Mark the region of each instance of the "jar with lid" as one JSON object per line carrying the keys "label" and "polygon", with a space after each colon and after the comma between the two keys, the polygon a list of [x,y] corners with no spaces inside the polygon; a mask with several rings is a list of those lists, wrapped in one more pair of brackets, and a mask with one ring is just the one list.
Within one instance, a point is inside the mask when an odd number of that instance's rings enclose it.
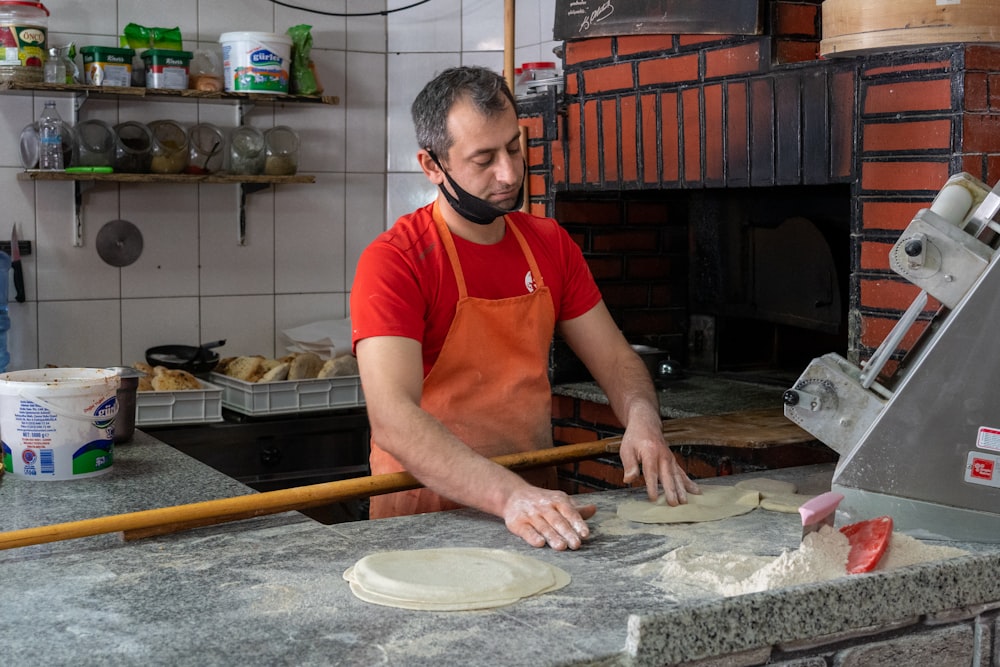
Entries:
{"label": "jar with lid", "polygon": [[184,171],[190,174],[207,174],[221,171],[224,159],[225,136],[222,131],[214,125],[209,123],[200,123],[191,127],[188,132],[189,158],[187,165]]}
{"label": "jar with lid", "polygon": [[515,85],[515,89],[518,95],[532,94],[551,86],[557,92],[561,87],[560,75],[554,62],[546,61],[544,62],[533,62],[523,63],[521,76]]}
{"label": "jar with lid", "polygon": [[553,79],[558,77],[558,71],[554,62],[547,61],[543,62],[528,62],[522,64],[522,79],[527,83],[540,80]]}
{"label": "jar with lid", "polygon": [[264,134],[258,129],[251,126],[241,126],[233,130],[230,139],[230,171],[235,174],[258,175],[264,172],[266,157]]}
{"label": "jar with lid", "polygon": [[0,48],[5,52],[5,57],[0,63],[0,81],[28,82],[42,82],[44,78],[44,65],[47,54],[47,28],[49,12],[41,2],[0,0]]}
{"label": "jar with lid", "polygon": [[87,119],[76,124],[78,164],[82,166],[113,166],[115,151],[115,133],[111,125],[101,119]]}
{"label": "jar with lid", "polygon": [[289,127],[281,125],[267,130],[264,135],[266,155],[264,173],[268,175],[294,175],[297,170],[297,155],[299,144],[299,138],[296,132]]}
{"label": "jar with lid", "polygon": [[152,157],[153,136],[148,126],[138,121],[127,121],[114,126],[116,140],[113,167],[115,171],[129,173],[149,173]]}
{"label": "jar with lid", "polygon": [[150,123],[149,127],[153,137],[152,154],[150,169],[151,173],[170,174],[182,173],[187,165],[189,157],[188,138],[184,129],[177,122],[170,120],[158,120]]}

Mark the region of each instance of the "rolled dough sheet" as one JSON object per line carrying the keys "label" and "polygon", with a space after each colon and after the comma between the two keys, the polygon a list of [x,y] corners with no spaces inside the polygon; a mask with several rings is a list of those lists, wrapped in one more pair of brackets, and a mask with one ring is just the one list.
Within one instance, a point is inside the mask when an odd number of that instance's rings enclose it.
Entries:
{"label": "rolled dough sheet", "polygon": [[765,478],[752,478],[754,479],[741,480],[734,485],[739,488],[755,490],[761,493],[762,497],[767,497],[770,495],[795,493],[797,490],[796,484],[790,482]]}
{"label": "rolled dough sheet", "polygon": [[737,482],[735,487],[756,490],[761,494],[760,506],[762,509],[787,513],[797,513],[799,507],[815,496],[797,493],[797,487],[794,483],[766,478],[755,478]]}
{"label": "rolled dough sheet", "polygon": [[620,518],[641,523],[688,523],[714,521],[747,513],[756,508],[760,500],[759,491],[734,487],[708,486],[703,484],[700,495],[688,494],[688,503],[672,507],[662,502],[628,501],[618,505],[617,513]]}
{"label": "rolled dough sheet", "polygon": [[568,573],[543,561],[498,549],[470,548],[441,548],[433,549],[390,551],[371,554],[361,559],[343,574],[356,597],[375,604],[417,610],[452,611],[490,608],[508,605],[525,598],[556,590],[567,585],[571,581]]}
{"label": "rolled dough sheet", "polygon": [[793,514],[798,512],[798,509],[806,502],[815,496],[795,493],[788,493],[786,494],[773,494],[762,497],[760,505],[762,509]]}

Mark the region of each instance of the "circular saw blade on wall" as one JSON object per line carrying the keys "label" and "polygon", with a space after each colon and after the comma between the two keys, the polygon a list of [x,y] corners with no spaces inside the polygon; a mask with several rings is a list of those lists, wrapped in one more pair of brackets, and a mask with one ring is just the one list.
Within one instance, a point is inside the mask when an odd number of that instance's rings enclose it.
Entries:
{"label": "circular saw blade on wall", "polygon": [[133,263],[141,256],[143,248],[143,239],[140,230],[132,223],[126,220],[119,219],[106,222],[98,232],[96,240],[96,250],[103,261],[112,266],[121,267],[127,266]]}

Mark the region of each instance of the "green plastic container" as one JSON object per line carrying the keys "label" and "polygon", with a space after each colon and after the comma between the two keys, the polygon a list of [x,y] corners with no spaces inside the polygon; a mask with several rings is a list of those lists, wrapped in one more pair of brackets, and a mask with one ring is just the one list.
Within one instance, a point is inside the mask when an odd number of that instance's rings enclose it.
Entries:
{"label": "green plastic container", "polygon": [[85,83],[89,85],[127,87],[131,85],[133,60],[135,53],[134,49],[128,48],[93,46],[85,46],[80,49],[83,59],[85,75]]}
{"label": "green plastic container", "polygon": [[184,89],[188,88],[189,64],[193,56],[192,52],[166,49],[147,49],[141,55],[145,68],[146,88],[175,89]]}

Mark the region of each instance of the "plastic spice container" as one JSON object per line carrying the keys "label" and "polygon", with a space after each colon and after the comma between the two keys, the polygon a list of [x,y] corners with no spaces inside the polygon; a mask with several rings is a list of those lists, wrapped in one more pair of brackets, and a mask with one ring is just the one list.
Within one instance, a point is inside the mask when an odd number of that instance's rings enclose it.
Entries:
{"label": "plastic spice container", "polygon": [[152,155],[149,172],[165,174],[174,174],[183,172],[188,163],[189,155],[187,134],[179,124],[171,120],[160,120],[150,123],[149,128],[153,136]]}
{"label": "plastic spice container", "polygon": [[201,123],[191,127],[188,132],[189,148],[189,162],[184,172],[194,174],[204,174],[217,172],[221,169],[224,158],[225,137],[222,131],[217,127],[208,123]]}
{"label": "plastic spice container", "polygon": [[294,175],[297,170],[297,155],[299,144],[299,138],[296,132],[287,126],[277,126],[268,130],[264,135],[266,155],[264,173],[268,175]]}
{"label": "plastic spice container", "polygon": [[96,46],[85,46],[80,49],[83,59],[85,75],[85,83],[89,85],[127,87],[131,85],[132,73],[132,64],[135,51],[130,48],[119,48]]}
{"label": "plastic spice container", "polygon": [[31,82],[43,82],[46,56],[47,27],[49,12],[41,2],[33,2],[0,0],[0,69],[0,81]]}
{"label": "plastic spice container", "polygon": [[114,160],[113,167],[115,171],[129,173],[149,173],[151,164],[152,156],[153,137],[148,125],[135,121],[127,121],[114,126],[116,139]]}
{"label": "plastic spice container", "polygon": [[251,126],[242,126],[233,130],[230,139],[230,171],[235,174],[258,175],[264,172],[266,157],[264,135],[260,130]]}
{"label": "plastic spice container", "polygon": [[193,55],[191,52],[177,50],[159,49],[147,49],[142,54],[145,70],[145,84],[147,88],[172,89],[188,89],[189,65]]}
{"label": "plastic spice container", "polygon": [[535,81],[558,78],[559,74],[554,62],[545,62],[530,62],[522,64],[522,73],[520,81],[525,87]]}
{"label": "plastic spice container", "polygon": [[114,161],[115,145],[116,139],[114,129],[107,123],[98,119],[89,119],[80,122],[75,126],[77,137],[78,165],[83,166],[112,166]]}

